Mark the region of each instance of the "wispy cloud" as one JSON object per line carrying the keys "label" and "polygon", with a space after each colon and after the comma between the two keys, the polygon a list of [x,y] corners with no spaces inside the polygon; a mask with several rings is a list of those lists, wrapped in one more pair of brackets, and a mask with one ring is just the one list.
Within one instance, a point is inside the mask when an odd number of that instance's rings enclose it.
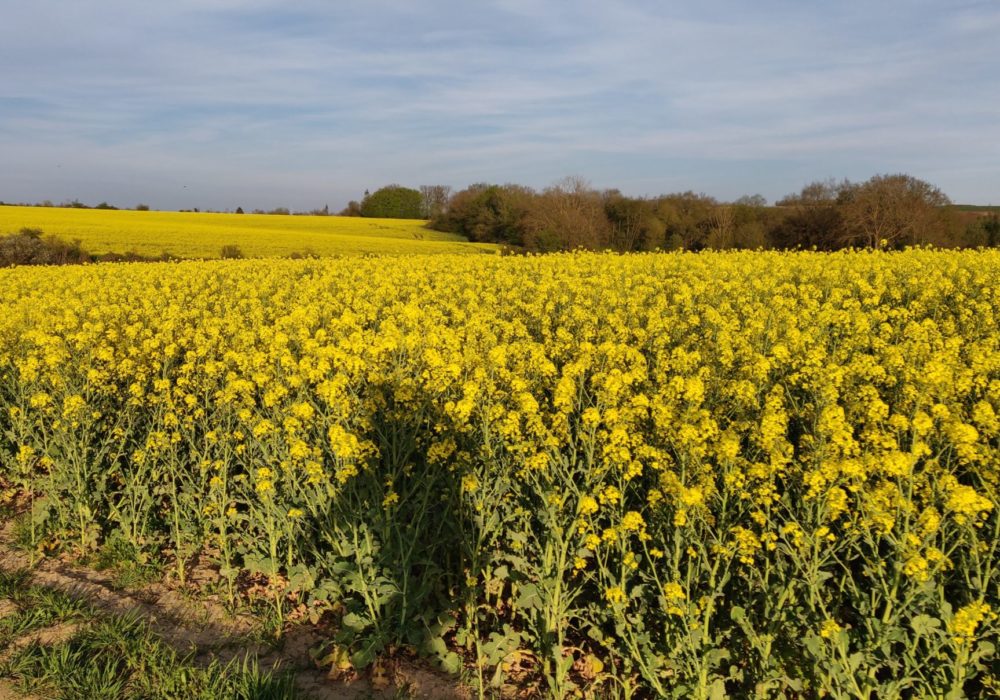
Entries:
{"label": "wispy cloud", "polygon": [[959,201],[1000,201],[1000,59],[993,42],[1000,15],[994,2],[940,3],[920,0],[822,5],[776,0],[750,4],[732,0],[683,5],[630,0],[612,3],[511,0],[412,3],[401,0],[281,3],[274,0],[194,0],[142,5],[124,0],[37,1],[7,7],[0,29],[0,151],[0,200],[73,199],[188,207],[341,205],[364,190],[389,182],[466,184],[477,180],[515,181],[540,187],[569,172],[641,194],[692,186],[725,198],[756,191],[773,198],[798,188],[806,177],[864,177],[876,172],[904,170],[933,181]]}

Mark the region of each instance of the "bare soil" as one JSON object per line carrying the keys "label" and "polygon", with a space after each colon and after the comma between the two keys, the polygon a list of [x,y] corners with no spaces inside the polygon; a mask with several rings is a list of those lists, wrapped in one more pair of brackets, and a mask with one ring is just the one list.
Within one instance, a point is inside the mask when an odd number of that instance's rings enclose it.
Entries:
{"label": "bare soil", "polygon": [[[75,563],[58,559],[43,559],[31,567],[33,583],[68,592],[110,615],[132,614],[141,616],[159,636],[179,651],[195,653],[198,660],[207,663],[213,658],[225,661],[248,653],[256,655],[261,669],[277,668],[294,672],[298,686],[309,697],[319,700],[373,700],[398,697],[401,689],[406,697],[432,700],[468,700],[472,694],[454,679],[414,661],[393,659],[377,665],[363,676],[347,679],[331,676],[326,669],[317,668],[308,652],[325,641],[318,629],[304,624],[293,626],[285,632],[280,642],[273,646],[260,643],[254,633],[259,626],[250,615],[231,615],[220,602],[199,598],[196,593],[158,582],[127,591],[116,589],[110,575]],[[0,569],[9,571],[29,567],[29,558],[25,553],[10,546],[10,528],[5,526],[0,532]],[[35,632],[31,638],[47,643],[54,643],[71,635],[76,627],[64,624]],[[0,681],[0,700],[27,698],[13,690],[10,684]],[[0,598],[0,617],[13,611],[12,601]],[[196,566],[192,579],[210,577],[213,573]],[[28,643],[27,637],[16,644]]]}
{"label": "bare soil", "polygon": [[38,700],[35,696],[22,694],[15,691],[10,685],[3,681],[0,681],[0,700]]}

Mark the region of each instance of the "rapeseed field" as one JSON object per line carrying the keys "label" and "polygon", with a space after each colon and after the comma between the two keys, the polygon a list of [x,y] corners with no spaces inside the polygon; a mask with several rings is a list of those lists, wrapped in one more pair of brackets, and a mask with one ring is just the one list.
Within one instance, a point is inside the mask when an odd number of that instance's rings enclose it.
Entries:
{"label": "rapeseed field", "polygon": [[195,557],[215,562],[221,596],[240,606],[252,580],[276,617],[332,621],[335,630],[322,659],[336,670],[363,669],[391,649],[427,655],[489,696],[513,683],[550,697],[859,697],[989,697],[1000,693],[995,652],[1000,608],[1000,251],[606,254],[582,253],[521,257],[407,256],[349,260],[249,260],[0,270],[0,475],[24,541],[35,554],[89,554],[111,542],[166,563],[180,584]]}
{"label": "rapeseed field", "polygon": [[219,258],[222,246],[237,246],[246,257],[286,257],[293,254],[333,255],[490,252],[496,247],[484,244],[470,244],[461,236],[427,229],[424,221],[351,217],[233,214],[0,206],[0,234],[14,233],[23,228],[34,228],[68,241],[79,239],[84,249],[93,254],[134,252],[147,257],[156,257],[165,252],[181,258]]}

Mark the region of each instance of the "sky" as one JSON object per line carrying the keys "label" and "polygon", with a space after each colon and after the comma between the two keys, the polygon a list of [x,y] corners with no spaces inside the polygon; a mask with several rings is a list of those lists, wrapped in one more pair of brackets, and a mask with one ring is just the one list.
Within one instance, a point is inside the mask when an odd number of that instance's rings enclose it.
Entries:
{"label": "sky", "polygon": [[466,186],[478,182],[514,182],[542,189],[569,175],[640,197],[690,189],[726,200],[758,193],[773,201],[819,178],[863,180],[875,174],[904,172],[937,185],[956,202],[1000,205],[1000,3],[951,0],[784,0],[669,2],[626,0],[363,0],[173,0],[155,3],[130,0],[6,0],[0,11],[0,201],[106,201],[125,208],[142,202],[161,209],[338,208],[385,184]]}

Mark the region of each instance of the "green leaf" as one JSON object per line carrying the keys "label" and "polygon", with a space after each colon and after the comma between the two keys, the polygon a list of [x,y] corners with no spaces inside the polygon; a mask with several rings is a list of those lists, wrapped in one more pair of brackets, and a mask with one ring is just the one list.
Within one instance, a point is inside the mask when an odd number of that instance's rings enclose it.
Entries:
{"label": "green leaf", "polygon": [[342,625],[357,632],[363,631],[365,629],[369,626],[369,621],[356,613],[347,613],[342,619]]}
{"label": "green leaf", "polygon": [[356,652],[351,655],[351,660],[353,667],[360,670],[368,667],[374,660],[374,653],[368,649],[363,649]]}
{"label": "green leaf", "polygon": [[516,605],[521,608],[527,610],[534,610],[539,609],[542,605],[542,600],[536,585],[529,583],[521,587]]}
{"label": "green leaf", "polygon": [[603,632],[596,626],[592,626],[587,629],[587,636],[595,641],[599,643],[603,643],[605,639]]}
{"label": "green leaf", "polygon": [[710,700],[725,700],[728,696],[726,692],[725,684],[722,679],[718,679],[709,687],[709,696]]}
{"label": "green leaf", "polygon": [[448,652],[441,661],[442,669],[448,673],[454,675],[458,674],[462,668],[462,661],[460,656],[454,652]]}
{"label": "green leaf", "polygon": [[575,660],[571,654],[563,655],[561,650],[555,644],[552,648],[552,652],[557,660],[559,671],[564,674],[569,672],[572,667],[573,667]]}
{"label": "green leaf", "polygon": [[292,590],[301,591],[310,591],[315,588],[316,584],[315,577],[310,569],[304,565],[299,564],[292,567],[289,572],[289,585]]}
{"label": "green leaf", "polygon": [[815,634],[810,634],[804,639],[806,648],[814,657],[820,658],[824,656],[824,647],[822,638]]}
{"label": "green leaf", "polygon": [[490,683],[491,687],[496,688],[501,688],[503,684],[503,666],[498,663],[495,668],[495,670]]}
{"label": "green leaf", "polygon": [[440,637],[434,637],[426,641],[425,646],[426,652],[442,658],[447,655],[448,651],[445,641]]}
{"label": "green leaf", "polygon": [[910,621],[910,626],[917,635],[924,636],[930,634],[940,627],[940,620],[925,614],[914,616]]}
{"label": "green leaf", "polygon": [[730,652],[725,649],[715,648],[704,653],[704,663],[710,668],[715,668],[721,665],[722,662],[728,660],[730,656]]}
{"label": "green leaf", "polygon": [[38,525],[47,520],[50,514],[50,499],[46,497],[38,498],[33,502],[31,512],[31,519],[34,525]]}

